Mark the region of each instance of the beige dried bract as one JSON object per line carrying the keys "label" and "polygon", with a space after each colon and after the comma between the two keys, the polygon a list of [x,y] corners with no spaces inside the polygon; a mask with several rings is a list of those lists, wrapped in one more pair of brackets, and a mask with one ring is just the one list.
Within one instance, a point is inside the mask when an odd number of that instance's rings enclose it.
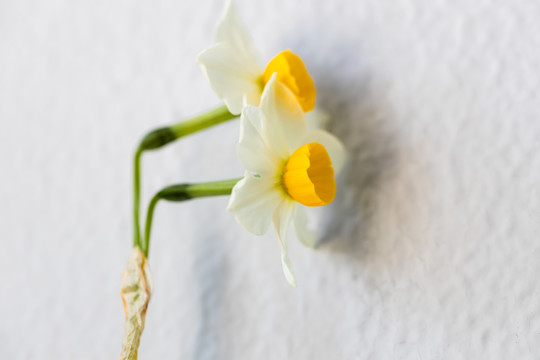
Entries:
{"label": "beige dried bract", "polygon": [[125,326],[125,331],[120,360],[136,360],[138,355],[138,349],[145,322],[146,313],[152,290],[152,283],[147,259],[139,248],[135,247],[130,256],[125,269],[122,275],[121,288],[121,295],[126,319]]}

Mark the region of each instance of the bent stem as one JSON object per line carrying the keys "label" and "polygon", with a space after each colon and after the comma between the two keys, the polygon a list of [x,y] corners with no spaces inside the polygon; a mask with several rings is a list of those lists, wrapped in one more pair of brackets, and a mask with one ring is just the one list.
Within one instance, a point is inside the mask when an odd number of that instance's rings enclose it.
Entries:
{"label": "bent stem", "polygon": [[194,184],[179,184],[166,187],[154,195],[149,204],[146,217],[143,252],[148,259],[150,237],[153,218],[155,208],[159,200],[164,200],[178,202],[203,197],[226,195],[230,195],[233,188],[242,178],[236,178],[227,180]]}
{"label": "bent stem", "polygon": [[140,208],[140,161],[142,153],[142,149],[138,148],[135,153],[134,158],[134,163],[133,184],[134,190],[133,206],[134,226],[134,232],[133,247],[141,247],[140,242],[140,227],[139,223],[140,215],[139,216]]}
{"label": "bent stem", "polygon": [[133,158],[134,164],[133,183],[134,199],[133,207],[134,229],[134,235],[133,246],[143,248],[140,231],[140,197],[141,181],[140,177],[141,159],[143,151],[158,149],[182,137],[235,118],[238,116],[230,113],[225,105],[219,107],[185,121],[169,126],[156,129],[150,132],[144,136],[136,150]]}

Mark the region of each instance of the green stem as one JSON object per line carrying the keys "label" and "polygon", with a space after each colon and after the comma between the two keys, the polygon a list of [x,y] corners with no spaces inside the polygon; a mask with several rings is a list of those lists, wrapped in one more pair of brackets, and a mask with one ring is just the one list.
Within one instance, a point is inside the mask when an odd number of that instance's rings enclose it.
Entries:
{"label": "green stem", "polygon": [[142,250],[148,260],[149,249],[149,246],[150,236],[153,218],[154,211],[157,204],[157,203],[161,198],[157,192],[152,198],[149,204],[147,211],[145,226],[145,235],[144,246]]}
{"label": "green stem", "polygon": [[238,117],[238,115],[234,115],[229,112],[227,106],[223,105],[198,116],[184,122],[180,122],[170,127],[172,130],[176,138],[179,138],[207,128],[221,123],[232,119]]}
{"label": "green stem", "polygon": [[230,113],[225,105],[219,107],[185,121],[169,126],[156,129],[150,132],[144,136],[134,154],[134,171],[133,175],[134,197],[133,211],[134,223],[134,234],[133,247],[138,246],[142,248],[143,245],[141,240],[140,225],[140,194],[141,182],[140,178],[141,158],[144,151],[157,149],[166,145],[182,137],[210,127],[238,117]]}
{"label": "green stem", "polygon": [[135,153],[134,158],[134,172],[133,177],[134,195],[133,204],[134,226],[134,234],[133,247],[137,246],[141,247],[140,234],[140,223],[139,225],[140,213],[140,160],[142,153],[142,149],[138,148]]}
{"label": "green stem", "polygon": [[236,178],[227,180],[194,184],[178,184],[165,187],[153,196],[148,207],[145,226],[145,234],[143,252],[148,259],[150,237],[154,211],[159,200],[163,200],[179,202],[201,197],[218,196],[231,194],[232,190],[236,183],[243,178]]}
{"label": "green stem", "polygon": [[173,125],[155,129],[144,136],[139,146],[143,151],[157,149],[182,137],[227,121],[237,117],[237,116],[230,113],[225,105],[219,107],[197,116],[185,121],[180,122]]}

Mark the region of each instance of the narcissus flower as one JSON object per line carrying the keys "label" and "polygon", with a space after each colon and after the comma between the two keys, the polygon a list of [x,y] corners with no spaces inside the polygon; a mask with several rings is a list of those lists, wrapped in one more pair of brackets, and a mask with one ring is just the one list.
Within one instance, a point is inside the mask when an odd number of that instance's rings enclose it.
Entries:
{"label": "narcissus flower", "polygon": [[237,16],[233,4],[229,0],[224,14],[217,26],[215,39],[217,43],[201,53],[197,60],[208,80],[210,85],[217,95],[223,99],[231,113],[237,115],[241,113],[243,107],[248,104],[258,106],[263,89],[275,72],[278,79],[293,93],[305,113],[315,108],[316,89],[313,81],[300,57],[289,50],[285,50],[274,57],[263,70],[259,64],[257,53],[253,42]]}
{"label": "narcissus flower", "polygon": [[280,244],[283,270],[288,281],[295,287],[296,280],[289,258],[287,248],[287,231],[292,222],[299,240],[306,246],[313,247],[316,239],[315,233],[307,229],[307,216],[305,207],[328,205],[333,201],[336,191],[335,173],[339,171],[344,163],[345,151],[340,141],[328,132],[321,130],[309,130],[302,109],[293,93],[273,75],[266,86],[261,98],[260,107],[248,106],[242,111],[239,142],[237,146],[237,153],[242,164],[247,170],[244,177],[233,189],[228,208],[235,216],[238,222],[251,232],[258,235],[265,234],[272,221]]}

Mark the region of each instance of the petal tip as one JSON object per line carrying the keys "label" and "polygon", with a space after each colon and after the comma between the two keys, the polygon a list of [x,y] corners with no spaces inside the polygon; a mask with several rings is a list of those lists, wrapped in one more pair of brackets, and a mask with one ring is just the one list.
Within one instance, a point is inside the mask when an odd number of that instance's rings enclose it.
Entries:
{"label": "petal tip", "polygon": [[297,282],[296,277],[289,278],[287,275],[286,278],[287,281],[292,287],[297,288]]}

